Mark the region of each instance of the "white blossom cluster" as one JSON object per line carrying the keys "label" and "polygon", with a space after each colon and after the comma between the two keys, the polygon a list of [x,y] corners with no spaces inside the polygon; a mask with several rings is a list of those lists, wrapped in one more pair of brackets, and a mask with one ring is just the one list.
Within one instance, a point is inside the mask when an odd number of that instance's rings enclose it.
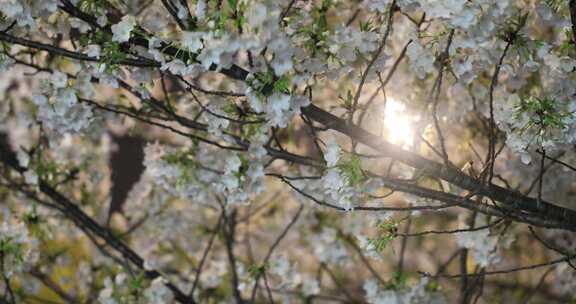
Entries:
{"label": "white blossom cluster", "polygon": [[112,41],[125,42],[129,40],[132,32],[136,24],[136,20],[134,16],[126,15],[122,19],[118,24],[112,25],[111,29],[113,33]]}
{"label": "white blossom cluster", "polygon": [[23,175],[26,182],[27,183],[31,185],[35,185],[38,184],[38,176],[34,169],[30,167],[30,157],[26,152],[22,151],[18,151],[17,156],[19,163],[23,168],[27,168]]}
{"label": "white blossom cluster", "polygon": [[411,63],[410,67],[414,72],[418,78],[423,79],[430,73],[435,69],[434,65],[435,59],[431,50],[423,47],[417,40],[409,45],[407,51],[407,55]]}
{"label": "white blossom cluster", "polygon": [[25,223],[20,219],[14,217],[9,211],[3,210],[0,214],[2,221],[0,225],[0,251],[2,259],[0,261],[4,276],[9,278],[21,272],[26,270],[35,265],[39,258],[38,244],[38,240],[31,235]]}
{"label": "white blossom cluster", "polygon": [[[375,235],[373,234],[368,234],[363,231],[356,231],[351,233],[356,239],[359,247],[361,248],[366,256],[377,261],[382,261],[384,250],[390,246],[391,240],[392,235],[390,231],[377,231]],[[368,217],[371,218],[368,227],[377,227],[381,225],[386,225],[388,221],[392,221],[392,213],[382,213],[374,215]],[[382,238],[389,238],[387,239],[382,239],[382,242],[388,242],[383,244],[385,248],[378,248],[376,242],[378,237]],[[394,223],[392,223],[390,227],[394,227]],[[363,222],[361,223],[365,225],[367,223]]]}
{"label": "white blossom cluster", "polygon": [[265,109],[267,114],[268,122],[271,126],[280,127],[282,128],[287,126],[291,118],[295,115],[300,114],[300,108],[304,107],[310,104],[310,102],[307,98],[300,96],[291,96],[284,94],[275,93],[268,98]]}
{"label": "white blossom cluster", "polygon": [[12,21],[17,21],[18,25],[21,26],[36,27],[36,23],[35,18],[47,15],[56,11],[58,7],[58,0],[36,1],[27,2],[29,1],[8,0],[4,0],[0,2],[0,11],[7,19],[8,24]]}
{"label": "white blossom cluster", "polygon": [[321,261],[326,263],[335,264],[344,263],[349,259],[349,254],[344,245],[343,241],[339,239],[337,230],[333,228],[329,227],[324,227],[320,233],[314,234],[310,236],[310,241],[313,245],[314,255]]}
{"label": "white blossom cluster", "polygon": [[341,155],[341,148],[335,140],[331,140],[327,146],[327,150],[325,154],[325,158],[328,168],[327,172],[322,178],[322,184],[325,197],[329,199],[330,202],[334,202],[337,206],[341,206],[346,209],[349,210],[353,209],[354,203],[354,199],[357,195],[357,194],[354,188],[350,186],[348,181],[337,166],[339,160]]}
{"label": "white blossom cluster", "polygon": [[490,231],[487,229],[482,230],[466,232],[461,232],[456,235],[457,244],[461,247],[471,249],[474,259],[480,266],[484,267],[500,262],[500,257],[497,250],[498,238],[497,236],[490,235]]}
{"label": "white blossom cluster", "polygon": [[[143,290],[130,290],[131,283],[128,281],[135,279],[130,277],[125,273],[119,273],[112,278],[107,276],[104,280],[104,288],[99,291],[98,298],[98,303],[105,304],[111,304],[130,303],[138,299],[138,303],[154,304],[167,303],[173,303],[174,299],[174,295],[166,286],[163,278],[159,277],[151,281],[148,287]],[[141,297],[134,298],[133,292],[141,293]]]}
{"label": "white blossom cluster", "polygon": [[[266,154],[266,150],[262,147],[263,141],[256,138],[250,147],[247,155],[250,159],[241,159],[238,154],[219,151],[217,153],[224,153],[224,158],[218,159],[213,150],[199,150],[194,154],[183,154],[184,159],[172,159],[174,155],[179,155],[177,151],[158,144],[148,145],[145,150],[145,160],[146,174],[150,176],[154,183],[173,195],[184,198],[193,198],[200,202],[208,200],[211,191],[225,195],[229,203],[234,204],[246,202],[253,196],[259,194],[264,190],[263,186],[264,170],[263,166]],[[192,157],[196,157],[193,164],[187,163],[187,161],[192,161]],[[203,163],[210,164],[210,167],[203,167]]]}
{"label": "white blossom cluster", "polygon": [[[183,197],[196,197],[201,200],[206,197],[204,193],[203,188],[200,184],[194,182],[193,178],[183,180],[189,173],[193,176],[198,173],[195,169],[181,166],[177,163],[170,163],[164,158],[175,150],[168,149],[158,143],[146,146],[145,151],[145,156],[144,165],[146,168],[145,174],[151,177],[154,183],[171,194]],[[198,177],[198,181],[204,181],[209,182],[214,178],[214,174],[202,171]]]}
{"label": "white blossom cluster", "polygon": [[[303,179],[291,181],[291,184],[305,192],[311,194],[317,200],[323,203],[340,208],[345,211],[353,211],[355,206],[361,205],[365,203],[377,203],[377,201],[369,198],[368,195],[374,194],[385,185],[377,178],[365,178],[355,184],[352,183],[348,174],[347,170],[352,170],[341,164],[348,161],[343,154],[339,145],[334,138],[330,138],[327,142],[324,158],[327,168],[321,178],[315,179]],[[295,192],[296,197],[306,202],[310,201],[299,193]],[[302,173],[306,176],[306,171]],[[381,216],[377,213],[376,217]],[[356,165],[361,166],[361,164]]]}
{"label": "white blossom cluster", "polygon": [[[485,267],[497,264],[502,260],[500,253],[501,249],[509,247],[514,240],[513,236],[507,235],[504,236],[493,232],[489,229],[479,229],[481,230],[460,232],[455,235],[456,241],[460,247],[470,249],[475,262],[481,267]],[[479,217],[476,221],[477,226],[487,225],[484,217]]]}
{"label": "white blossom cluster", "polygon": [[4,54],[0,54],[0,72],[5,72],[9,70],[14,64],[15,62],[15,60],[9,57]]}
{"label": "white blossom cluster", "polygon": [[[280,7],[276,4],[269,3],[265,4],[257,2],[250,6],[246,14],[249,27],[247,32],[241,36],[231,35],[224,33],[212,31],[214,25],[213,21],[208,22],[208,29],[204,31],[183,31],[179,42],[183,48],[191,52],[198,54],[197,59],[200,63],[190,65],[178,59],[170,61],[158,50],[160,40],[150,40],[150,54],[154,59],[163,63],[162,69],[171,71],[176,74],[189,75],[198,69],[207,70],[214,66],[221,68],[229,68],[233,62],[235,54],[244,51],[250,51],[257,53],[265,48],[275,56],[270,63],[276,74],[281,76],[293,69],[292,58],[295,51],[287,37],[279,28]],[[134,18],[127,18],[113,28],[117,41],[126,41],[134,26]],[[199,1],[196,7],[196,17],[203,21],[206,7],[205,2]],[[258,67],[263,67],[265,62],[258,62]],[[162,28],[161,24],[155,24],[154,27]]]}
{"label": "white blossom cluster", "polygon": [[48,130],[57,134],[73,133],[77,133],[87,128],[93,119],[93,115],[91,107],[80,102],[78,98],[78,94],[75,88],[70,86],[68,76],[61,72],[56,72],[51,75],[50,82],[45,82],[45,86],[42,93],[33,95],[32,100],[38,108],[37,117]]}
{"label": "white blossom cluster", "polygon": [[336,28],[333,36],[329,37],[328,42],[328,50],[338,58],[347,62],[354,62],[357,58],[356,54],[359,52],[361,54],[369,54],[377,49],[378,35],[374,32],[363,32],[351,27],[341,26]]}
{"label": "white blossom cluster", "polygon": [[[510,94],[498,102],[498,110],[495,115],[499,126],[507,135],[506,145],[514,151],[524,155],[529,151],[540,148],[550,151],[557,150],[565,145],[576,142],[576,130],[573,126],[575,121],[576,99],[574,95],[576,91],[572,86],[575,82],[569,77],[570,73],[576,66],[576,61],[567,57],[560,57],[553,53],[548,51],[549,46],[543,46],[538,51],[541,62],[529,62],[532,66],[525,73],[532,73],[545,71],[556,76],[550,78],[547,85],[551,93],[541,98],[550,101],[551,107],[547,108],[545,114],[538,111],[521,111],[521,105],[528,102],[516,94]],[[538,115],[547,115],[559,120],[554,125],[542,125],[538,123],[542,120]],[[519,81],[526,81],[521,79]]]}
{"label": "white blossom cluster", "polygon": [[557,275],[558,279],[554,281],[554,288],[563,294],[567,295],[571,295],[576,287],[576,272],[572,266],[566,263],[561,263],[563,264],[558,265],[555,271]]}
{"label": "white blossom cluster", "polygon": [[409,288],[397,290],[393,289],[382,289],[376,280],[369,280],[364,283],[363,287],[366,294],[368,303],[373,304],[422,304],[426,303],[431,304],[438,304],[447,303],[446,300],[441,293],[427,291],[426,287],[430,281],[426,278],[421,278],[419,282]]}
{"label": "white blossom cluster", "polygon": [[[311,103],[305,96],[295,95],[292,96],[288,94],[275,92],[270,96],[262,96],[256,92],[254,88],[250,86],[248,86],[245,91],[250,105],[253,110],[258,113],[266,113],[267,126],[284,128],[287,127],[294,116],[300,114],[302,108],[307,106]],[[251,74],[248,79],[258,83],[258,80]]]}
{"label": "white blossom cluster", "polygon": [[159,277],[153,280],[148,288],[143,292],[146,303],[152,304],[155,303],[171,303],[174,297],[173,293],[168,289],[165,284],[164,279]]}

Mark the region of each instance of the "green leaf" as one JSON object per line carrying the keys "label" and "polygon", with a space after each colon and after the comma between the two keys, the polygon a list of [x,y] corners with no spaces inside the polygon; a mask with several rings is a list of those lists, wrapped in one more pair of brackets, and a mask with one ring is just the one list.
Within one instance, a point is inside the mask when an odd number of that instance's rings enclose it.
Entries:
{"label": "green leaf", "polygon": [[249,159],[243,154],[239,154],[238,157],[240,158],[241,164],[241,165],[237,173],[236,174],[237,177],[240,178],[246,174],[248,170],[250,163]]}
{"label": "green leaf", "polygon": [[258,265],[252,265],[248,267],[248,272],[250,275],[250,277],[255,278],[263,274],[269,266],[269,265],[267,262],[266,264]]}
{"label": "green leaf", "polygon": [[394,272],[393,278],[389,281],[387,283],[385,286],[386,289],[399,290],[407,288],[408,286],[407,281],[408,283],[408,277],[405,273]]}
{"label": "green leaf", "polygon": [[361,159],[356,155],[351,155],[348,160],[342,161],[337,165],[338,167],[346,178],[350,185],[351,186],[355,186],[360,184],[364,182],[367,178],[367,177],[361,165]]}
{"label": "green leaf", "polygon": [[131,290],[131,291],[136,292],[142,290],[144,282],[145,282],[145,277],[143,273],[140,273],[134,277],[130,280],[129,286]]}
{"label": "green leaf", "polygon": [[518,131],[522,134],[522,133],[530,130],[537,134],[536,142],[540,143],[555,130],[561,130],[567,127],[565,120],[568,117],[572,115],[572,114],[561,108],[561,103],[554,98],[544,97],[545,98],[530,97],[520,101],[515,107],[514,118],[519,121],[523,120],[524,115],[528,117],[528,121],[524,127]]}
{"label": "green leaf", "polygon": [[253,123],[249,124],[247,124],[242,127],[242,138],[249,140],[255,135],[258,134],[259,131],[262,126],[262,124],[258,123],[259,124]]}
{"label": "green leaf", "polygon": [[274,83],[274,91],[276,92],[289,94],[290,79],[289,80],[288,76],[284,75]]}
{"label": "green leaf", "polygon": [[228,6],[229,4],[230,8],[235,9],[237,5],[238,1],[236,0],[228,0]]}
{"label": "green leaf", "polygon": [[544,0],[544,3],[552,10],[557,13],[561,10],[565,8],[566,8],[566,6],[565,4],[569,1],[561,0]]}
{"label": "green leaf", "polygon": [[196,162],[194,158],[194,150],[190,149],[178,151],[170,154],[165,155],[162,159],[169,164],[177,166],[181,169],[182,175],[178,181],[179,185],[185,184],[195,180],[196,178],[194,174],[196,167]]}

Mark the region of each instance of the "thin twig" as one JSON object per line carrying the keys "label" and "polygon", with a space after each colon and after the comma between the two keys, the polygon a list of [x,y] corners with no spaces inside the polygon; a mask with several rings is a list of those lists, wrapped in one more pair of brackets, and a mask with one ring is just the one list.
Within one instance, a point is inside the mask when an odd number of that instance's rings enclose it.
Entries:
{"label": "thin twig", "polygon": [[[566,262],[572,259],[576,258],[576,254],[571,256],[565,257],[557,259],[547,262],[514,268],[504,269],[491,271],[487,271],[482,274],[467,274],[466,277],[474,277],[482,275],[495,275],[506,274],[528,270],[531,270],[543,267],[555,265]],[[427,277],[436,278],[457,279],[463,276],[459,274],[455,275],[431,275],[427,273],[423,272],[418,272]]]}
{"label": "thin twig", "polygon": [[[269,249],[264,259],[263,260],[262,265],[267,265],[269,260],[271,257],[274,251],[290,230],[299,218],[305,205],[300,204],[298,210],[291,220],[281,233],[276,239]],[[263,273],[259,272],[254,279],[254,285],[252,291],[251,298],[251,302],[255,302],[256,292],[257,294],[259,280],[262,274]]]}
{"label": "thin twig", "polygon": [[189,293],[189,298],[193,298],[195,290],[196,290],[202,271],[204,264],[207,259],[209,253],[211,249],[215,239],[218,234],[219,231],[224,217],[221,214],[206,247],[204,251],[198,266],[196,270],[195,276],[192,287]]}

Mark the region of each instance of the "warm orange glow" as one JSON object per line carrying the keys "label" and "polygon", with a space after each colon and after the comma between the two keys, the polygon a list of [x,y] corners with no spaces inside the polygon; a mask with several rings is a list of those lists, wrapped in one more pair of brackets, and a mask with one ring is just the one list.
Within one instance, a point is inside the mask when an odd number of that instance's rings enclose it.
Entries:
{"label": "warm orange glow", "polygon": [[389,98],[386,103],[384,114],[384,129],[386,138],[391,142],[402,146],[406,148],[412,147],[414,139],[413,128],[412,127],[414,120],[408,113],[404,104],[393,99]]}

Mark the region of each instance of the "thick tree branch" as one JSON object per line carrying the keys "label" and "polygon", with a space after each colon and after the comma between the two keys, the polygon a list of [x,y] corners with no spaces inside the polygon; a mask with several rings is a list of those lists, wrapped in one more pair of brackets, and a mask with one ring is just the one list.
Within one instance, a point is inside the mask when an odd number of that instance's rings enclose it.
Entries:
{"label": "thick tree branch", "polygon": [[[61,48],[55,47],[50,45],[13,36],[4,32],[0,32],[0,40],[13,44],[17,44],[35,49],[46,51],[50,53],[69,58],[89,62],[104,62],[100,59],[95,57],[91,57],[85,54],[71,51]],[[133,66],[138,67],[161,67],[158,63],[146,60],[130,59],[113,60],[108,63]]]}
{"label": "thick tree branch", "polygon": [[569,8],[571,19],[571,26],[572,30],[573,40],[574,47],[576,47],[576,0],[569,0]]}

